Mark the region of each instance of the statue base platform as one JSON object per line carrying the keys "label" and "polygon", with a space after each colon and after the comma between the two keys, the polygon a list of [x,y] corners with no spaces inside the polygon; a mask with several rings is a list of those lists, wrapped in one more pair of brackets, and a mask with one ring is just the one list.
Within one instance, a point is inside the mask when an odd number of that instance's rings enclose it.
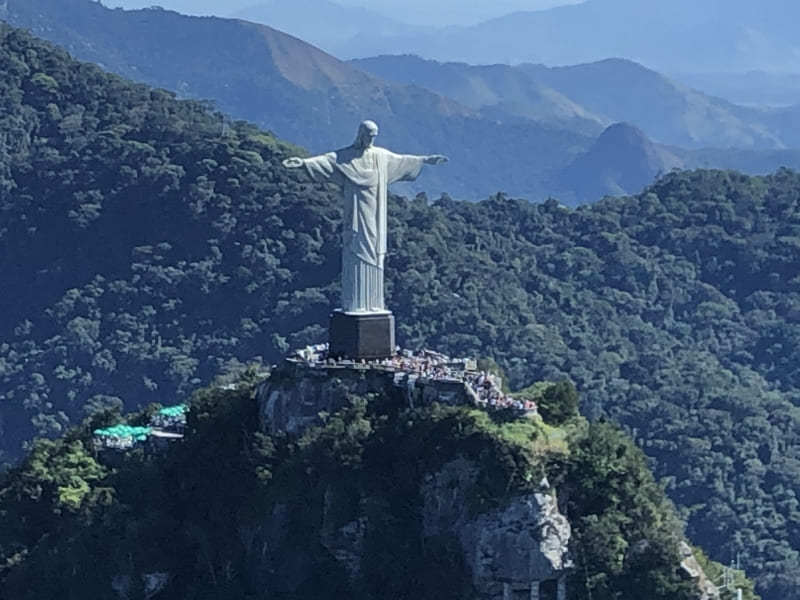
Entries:
{"label": "statue base platform", "polygon": [[395,354],[395,322],[393,314],[389,311],[381,312],[349,313],[340,310],[331,312],[329,334],[329,356],[336,359],[367,360],[387,358]]}

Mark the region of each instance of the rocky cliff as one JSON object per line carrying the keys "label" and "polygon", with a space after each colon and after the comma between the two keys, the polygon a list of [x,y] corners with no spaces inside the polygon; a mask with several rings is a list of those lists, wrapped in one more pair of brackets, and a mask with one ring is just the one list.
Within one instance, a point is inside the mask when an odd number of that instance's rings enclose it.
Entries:
{"label": "rocky cliff", "polygon": [[[405,525],[419,537],[421,547],[446,541],[447,551],[456,554],[476,598],[491,600],[566,599],[567,581],[574,568],[570,549],[571,525],[559,506],[556,490],[542,476],[541,483],[505,496],[500,502],[476,508],[475,496],[487,477],[485,461],[478,455],[455,454],[448,457],[439,444],[435,451],[441,452],[434,470],[416,469],[417,478],[403,490],[416,504],[410,513],[415,523]],[[397,410],[420,410],[437,406],[474,407],[475,395],[469,386],[459,382],[421,379],[409,381],[409,374],[387,368],[356,364],[337,365],[288,360],[258,387],[256,394],[260,426],[265,433],[299,439],[316,427],[325,425],[333,414],[351,409],[355,398],[369,398],[394,405]],[[314,536],[323,550],[350,583],[357,586],[365,578],[365,562],[370,551],[370,532],[381,527],[389,506],[382,490],[374,495],[361,490],[343,490],[340,482],[328,482],[304,515],[315,514]],[[290,594],[312,576],[320,557],[308,547],[298,552],[292,524],[298,513],[288,502],[278,502],[263,523],[249,532],[254,572],[270,574],[287,585],[278,591]],[[691,583],[697,600],[719,600],[719,592],[709,580],[683,541],[675,555],[674,570]],[[634,560],[648,549],[647,541],[631,545],[626,560]],[[415,452],[409,449],[408,461],[415,461]],[[534,475],[530,471],[522,477],[530,480]]]}
{"label": "rocky cliff", "polygon": [[351,398],[373,394],[388,394],[399,398],[409,407],[430,405],[434,402],[454,406],[473,404],[474,394],[462,381],[453,380],[429,379],[388,367],[366,366],[357,363],[341,364],[307,363],[303,361],[286,360],[257,391],[261,429],[272,434],[282,431],[298,435],[311,426],[323,424],[321,416],[331,414],[347,406]]}
{"label": "rocky cliff", "polygon": [[517,496],[504,506],[479,515],[469,515],[468,492],[475,484],[478,473],[477,465],[458,457],[427,478],[422,488],[422,510],[423,530],[427,536],[450,534],[457,536],[472,574],[472,581],[481,599],[538,598],[542,590],[560,590],[559,598],[564,597],[565,577],[572,564],[569,552],[570,526],[565,516],[559,511],[554,493],[548,490]]}
{"label": "rocky cliff", "polygon": [[[46,600],[56,588],[76,597],[107,599],[275,600],[412,598],[416,600],[552,600],[602,598],[665,600],[717,600],[719,596],[679,534],[677,523],[641,452],[618,430],[606,424],[590,425],[580,418],[558,429],[531,415],[486,410],[469,405],[469,397],[430,381],[410,394],[407,385],[396,385],[396,373],[350,365],[329,373],[296,365],[274,371],[266,383],[219,386],[200,391],[190,403],[184,436],[156,455],[137,447],[124,450],[112,469],[102,464],[103,454],[95,454],[91,439],[76,431],[62,441],[38,444],[27,463],[6,476],[0,507],[10,527],[0,533],[0,556],[8,567],[0,571],[0,597]],[[147,418],[147,412],[129,417],[130,426]],[[114,417],[104,413],[88,432]],[[14,523],[28,523],[21,538]]]}
{"label": "rocky cliff", "polygon": [[[477,598],[495,600],[550,598],[564,598],[567,576],[572,565],[569,553],[570,525],[558,509],[554,494],[548,491],[522,495],[510,500],[505,506],[477,515],[470,514],[468,498],[476,483],[479,467],[475,462],[458,457],[427,477],[418,491],[421,501],[419,513],[423,546],[426,540],[452,539],[460,551]],[[292,509],[285,503],[277,504],[261,525],[247,532],[253,572],[282,583],[280,593],[294,593],[313,574],[316,558],[308,548],[298,552],[292,526]],[[370,521],[376,506],[383,502],[379,497],[364,497],[359,500],[351,517],[344,523],[339,522],[334,491],[329,487],[322,496],[317,533],[322,547],[345,571],[350,581],[356,584],[363,576],[368,531],[381,524]]]}

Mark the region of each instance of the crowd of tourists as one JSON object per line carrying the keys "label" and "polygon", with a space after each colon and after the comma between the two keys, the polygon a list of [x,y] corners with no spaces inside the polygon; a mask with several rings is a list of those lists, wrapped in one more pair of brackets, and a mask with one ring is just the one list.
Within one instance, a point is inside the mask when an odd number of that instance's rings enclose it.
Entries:
{"label": "crowd of tourists", "polygon": [[478,372],[465,373],[465,381],[476,394],[478,404],[489,409],[513,409],[530,413],[537,413],[537,408],[536,403],[531,400],[523,399],[516,399],[502,391],[501,384],[493,374],[482,371]]}
{"label": "crowd of tourists", "polygon": [[412,375],[416,380],[438,380],[463,382],[471,389],[476,404],[490,410],[512,409],[536,414],[537,408],[534,401],[517,399],[503,391],[501,377],[485,371],[478,371],[476,361],[472,359],[453,359],[441,353],[425,349],[418,351],[404,350],[398,347],[393,356],[377,360],[338,360],[328,357],[328,344],[316,344],[297,351],[293,358],[318,366],[330,365],[357,366],[388,369]]}

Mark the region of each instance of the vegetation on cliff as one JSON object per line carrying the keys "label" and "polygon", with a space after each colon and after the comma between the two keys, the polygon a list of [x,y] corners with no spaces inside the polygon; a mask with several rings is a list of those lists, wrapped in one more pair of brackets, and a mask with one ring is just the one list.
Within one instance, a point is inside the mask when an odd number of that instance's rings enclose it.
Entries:
{"label": "vegetation on cliff", "polygon": [[[569,581],[570,598],[678,600],[692,598],[692,583],[680,574],[677,546],[680,534],[677,520],[660,486],[654,481],[642,452],[611,424],[590,425],[574,415],[567,424],[569,447],[546,450],[543,426],[534,420],[493,420],[487,413],[464,407],[433,406],[416,410],[406,409],[401,396],[354,397],[350,405],[298,439],[260,434],[251,383],[243,382],[236,389],[208,388],[195,393],[188,416],[187,437],[159,453],[141,447],[126,454],[95,455],[89,433],[94,427],[121,419],[117,413],[99,413],[58,441],[37,441],[23,462],[0,479],[0,516],[7,525],[0,529],[0,594],[22,600],[50,599],[55,589],[64,598],[114,599],[121,589],[131,598],[142,598],[149,579],[163,573],[160,597],[198,599],[285,598],[474,598],[470,573],[456,539],[423,535],[420,490],[426,477],[459,456],[478,466],[469,509],[477,515],[537,489],[545,473],[564,500],[573,527],[575,566]],[[343,565],[322,549],[323,529],[347,524],[364,509],[367,516],[359,574],[351,581]],[[280,561],[260,562],[265,553],[280,556]]]}
{"label": "vegetation on cliff", "polygon": [[[499,195],[477,204],[421,197],[390,201],[389,303],[397,315],[399,341],[406,347],[432,346],[453,355],[493,355],[503,367],[514,390],[540,380],[573,380],[580,392],[585,415],[620,422],[653,460],[693,539],[724,563],[739,554],[767,599],[782,600],[800,591],[800,510],[796,490],[800,475],[800,355],[800,281],[795,270],[800,261],[800,174],[784,169],[766,178],[719,171],[673,172],[639,195],[569,210],[554,201],[534,205]],[[295,149],[243,123],[231,124],[198,103],[177,101],[170,94],[126,83],[5,25],[0,30],[0,275],[4,287],[0,325],[0,458],[13,461],[34,436],[57,436],[99,407],[135,409],[153,402],[172,404],[200,384],[257,356],[276,362],[288,348],[324,340],[328,312],[336,304],[340,215],[336,194],[280,167],[279,160]]]}

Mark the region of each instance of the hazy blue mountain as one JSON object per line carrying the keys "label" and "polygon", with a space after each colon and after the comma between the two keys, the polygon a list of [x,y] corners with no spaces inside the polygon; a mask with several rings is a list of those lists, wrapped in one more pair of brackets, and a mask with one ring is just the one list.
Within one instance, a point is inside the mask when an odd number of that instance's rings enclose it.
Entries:
{"label": "hazy blue mountain", "polygon": [[547,10],[515,13],[473,26],[428,35],[364,36],[357,43],[339,50],[342,57],[360,57],[378,54],[414,53],[429,58],[448,61],[463,61],[476,64],[529,62],[559,65],[590,62],[609,57],[625,57],[666,72],[726,71],[756,69],[796,71],[800,40],[796,34],[796,23],[800,21],[800,4],[792,0],[766,0],[760,3],[749,0],[676,0],[672,2],[642,2],[638,0],[589,0],[581,4],[557,7]]}
{"label": "hazy blue mountain", "polygon": [[777,130],[781,130],[786,142],[793,147],[800,147],[800,104],[796,104],[791,106],[763,110],[763,118],[765,122],[769,124]]}
{"label": "hazy blue mountain", "polygon": [[728,72],[678,73],[674,75],[678,80],[706,93],[729,100],[738,104],[753,105],[785,106],[800,103],[800,65],[797,73],[783,73],[762,71]]}
{"label": "hazy blue mountain", "polygon": [[218,15],[224,11],[231,12],[245,8],[253,4],[254,0],[225,0],[224,4],[218,0],[102,0],[103,5],[114,8],[119,7],[131,10],[149,8],[155,5],[186,14],[199,16]]}
{"label": "hazy blue mountain", "polygon": [[[584,182],[574,189],[563,186],[573,178],[561,176],[562,171],[591,146],[596,136],[563,128],[570,115],[582,115],[579,105],[537,83],[520,88],[513,102],[539,94],[540,106],[549,109],[552,119],[536,120],[521,116],[507,118],[512,106],[500,104],[483,113],[418,85],[390,83],[339,60],[298,39],[268,27],[240,20],[190,17],[166,10],[115,11],[89,0],[7,0],[0,7],[0,16],[68,49],[74,55],[141,82],[173,90],[183,97],[207,99],[232,117],[249,120],[317,153],[346,145],[352,140],[357,122],[366,117],[377,119],[381,127],[381,143],[400,152],[446,154],[452,162],[436,169],[428,169],[419,182],[397,188],[402,193],[447,191],[457,197],[476,199],[500,191],[534,200],[554,196],[592,201],[610,190],[604,183],[593,190]],[[800,167],[795,154],[754,155],[737,153],[735,164],[751,173],[763,173],[781,166]],[[703,154],[702,164],[723,167],[732,166],[724,150]],[[517,83],[500,71],[496,91],[510,92]],[[671,152],[693,167],[694,156],[677,148]],[[626,193],[637,193],[639,188],[623,188]],[[589,110],[586,123],[593,128]],[[634,121],[624,116],[614,120]]]}
{"label": "hazy blue mountain", "polygon": [[[400,152],[448,154],[452,161],[446,166],[428,170],[417,186],[401,188],[408,194],[423,189],[435,193],[445,189],[455,196],[477,199],[499,190],[531,198],[543,198],[556,191],[552,182],[556,173],[592,143],[592,138],[559,128],[530,122],[502,125],[457,102],[421,87],[391,84],[339,60],[298,39],[268,27],[240,20],[190,17],[166,10],[115,11],[89,0],[8,0],[0,16],[68,49],[76,57],[93,62],[132,79],[173,90],[184,97],[212,100],[224,113],[256,123],[317,153],[350,144],[360,119],[375,118],[381,126],[381,143]],[[519,169],[520,157],[525,157],[528,167]]]}
{"label": "hazy blue mountain", "polygon": [[782,148],[791,145],[785,138],[792,138],[777,114],[768,125],[760,112],[705,95],[631,61],[614,59],[567,67],[550,67],[528,64],[512,67],[507,65],[473,66],[463,63],[441,63],[408,55],[375,57],[350,61],[358,67],[388,80],[424,86],[498,119],[517,117],[554,122],[584,133],[597,133],[612,123],[626,121],[634,124],[655,140],[663,143],[697,148],[706,147]]}
{"label": "hazy blue mountain", "polygon": [[708,147],[781,148],[791,145],[783,127],[771,127],[763,121],[761,113],[697,91],[630,60],[618,59],[607,59],[592,63],[550,68],[540,65],[524,64],[518,68],[565,95],[591,112],[615,121],[629,121],[641,128],[654,139],[664,143],[692,147]]}
{"label": "hazy blue mountain", "polygon": [[362,7],[347,6],[328,0],[306,0],[302,2],[288,2],[281,0],[268,0],[233,12],[231,16],[266,25],[291,34],[326,51],[336,53],[341,46],[354,40],[365,32],[372,35],[387,36],[406,35],[423,31],[423,28],[408,25]]}
{"label": "hazy blue mountain", "polygon": [[560,178],[561,188],[575,190],[579,198],[583,198],[599,189],[608,195],[625,195],[630,189],[642,189],[653,182],[657,177],[673,169],[684,165],[683,161],[663,148],[656,147],[639,128],[629,123],[617,123],[607,128],[587,152],[579,156],[572,164],[562,171]]}
{"label": "hazy blue mountain", "polygon": [[[453,25],[470,25],[520,10],[532,10],[546,8],[562,4],[580,2],[585,0],[494,0],[490,2],[465,2],[461,0],[403,0],[402,4],[398,4],[397,0],[331,0],[344,8],[357,7],[366,7],[371,12],[399,22],[428,27],[439,27]],[[259,2],[259,0],[157,0],[158,5],[170,10],[198,16],[210,15],[228,17]],[[104,5],[112,7],[121,7],[129,10],[153,7],[154,0],[101,0]],[[293,3],[286,1],[285,5],[298,4],[297,9],[287,6],[287,10],[301,10],[311,3],[304,1]],[[260,0],[265,4],[273,0]]]}
{"label": "hazy blue mountain", "polygon": [[422,86],[452,98],[463,104],[499,120],[522,118],[548,122],[581,132],[596,135],[611,121],[594,113],[520,69],[506,65],[473,66],[462,63],[441,63],[411,55],[385,56],[357,59],[350,62],[366,71],[391,81]]}

